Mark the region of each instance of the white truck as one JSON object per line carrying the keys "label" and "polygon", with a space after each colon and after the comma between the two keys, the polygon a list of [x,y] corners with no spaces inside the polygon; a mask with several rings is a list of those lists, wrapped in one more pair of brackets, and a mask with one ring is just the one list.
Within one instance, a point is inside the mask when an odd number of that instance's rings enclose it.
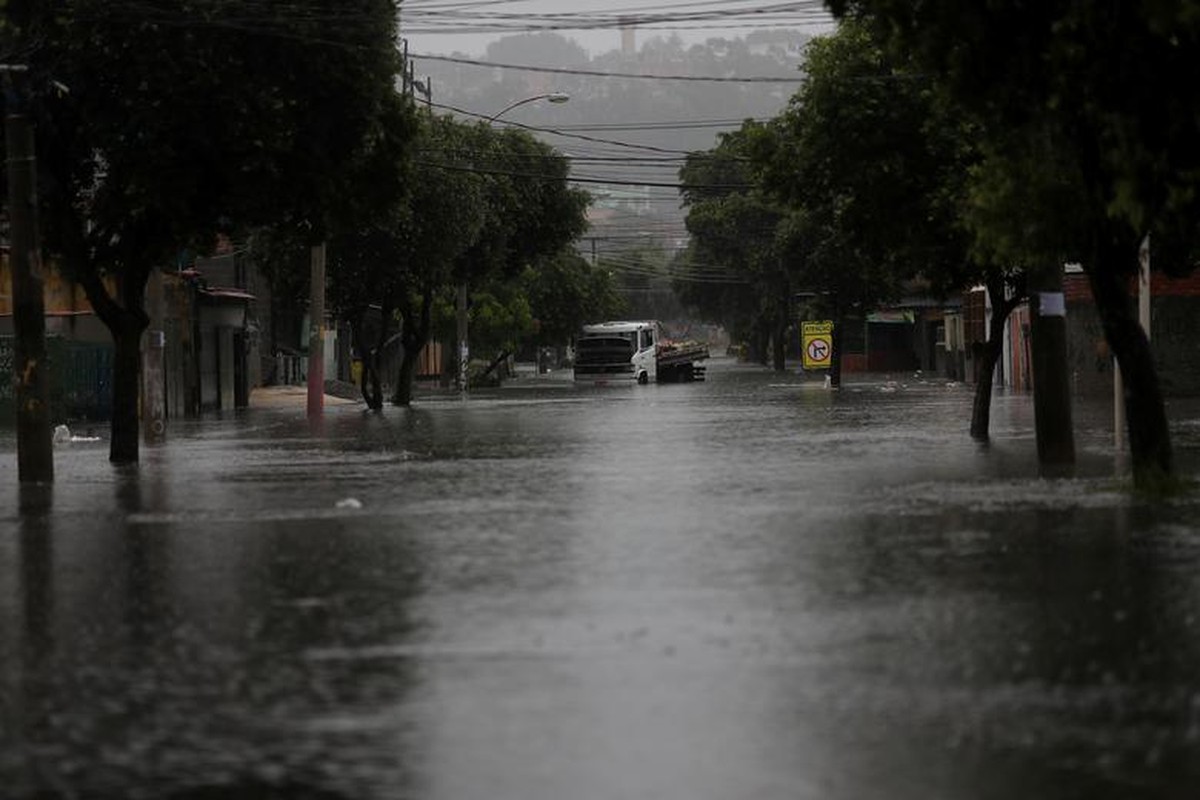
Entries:
{"label": "white truck", "polygon": [[675,343],[664,339],[660,323],[654,321],[612,321],[584,326],[577,338],[575,349],[574,377],[577,382],[606,383],[634,382],[641,385],[651,382],[687,382],[705,379],[705,367],[699,363],[710,356],[705,345],[692,342]]}

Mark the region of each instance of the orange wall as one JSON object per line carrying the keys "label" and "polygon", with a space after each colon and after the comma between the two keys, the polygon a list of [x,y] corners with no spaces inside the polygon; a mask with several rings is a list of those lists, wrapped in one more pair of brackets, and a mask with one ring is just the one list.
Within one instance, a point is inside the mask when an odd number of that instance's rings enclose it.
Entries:
{"label": "orange wall", "polygon": [[[75,313],[90,313],[92,309],[81,286],[64,278],[58,270],[51,266],[45,270],[43,295],[46,315],[55,315]],[[7,316],[13,314],[12,295],[12,276],[7,251],[0,258],[0,316]],[[111,281],[106,281],[107,287],[111,293],[114,287]]]}

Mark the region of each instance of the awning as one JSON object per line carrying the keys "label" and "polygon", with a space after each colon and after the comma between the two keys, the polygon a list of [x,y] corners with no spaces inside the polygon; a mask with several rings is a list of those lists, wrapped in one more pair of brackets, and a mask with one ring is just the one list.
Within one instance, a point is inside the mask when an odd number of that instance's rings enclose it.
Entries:
{"label": "awning", "polygon": [[236,288],[210,287],[198,289],[199,294],[216,299],[241,300],[256,300],[255,296],[242,289]]}

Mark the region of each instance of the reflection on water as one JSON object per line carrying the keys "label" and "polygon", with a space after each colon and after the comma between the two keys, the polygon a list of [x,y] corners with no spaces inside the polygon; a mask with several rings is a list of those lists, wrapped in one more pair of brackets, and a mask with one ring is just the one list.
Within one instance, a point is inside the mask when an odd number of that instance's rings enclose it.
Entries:
{"label": "reflection on water", "polygon": [[[1071,476],[1038,478],[1028,397],[996,397],[993,443],[981,448],[966,437],[969,389],[932,382],[853,385],[836,394],[800,380],[717,362],[705,384],[596,390],[562,385],[508,389],[368,415],[352,407],[333,408],[318,433],[304,424],[302,407],[175,426],[169,444],[147,452],[140,470],[112,471],[104,443],[59,452],[54,489],[0,492],[0,722],[0,775],[7,797],[685,798],[1184,797],[1200,788],[1191,755],[1200,741],[1200,661],[1195,614],[1200,553],[1195,500],[1153,505],[1129,495],[1124,467],[1111,455],[1104,409],[1080,408],[1079,465]],[[1181,464],[1196,472],[1195,416],[1173,405]]]}

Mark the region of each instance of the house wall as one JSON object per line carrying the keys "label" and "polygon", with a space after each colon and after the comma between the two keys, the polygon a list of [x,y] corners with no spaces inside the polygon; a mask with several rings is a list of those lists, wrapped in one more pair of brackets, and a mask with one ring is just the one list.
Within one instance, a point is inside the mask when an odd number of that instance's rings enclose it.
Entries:
{"label": "house wall", "polygon": [[[1153,274],[1151,290],[1151,345],[1163,392],[1167,396],[1200,396],[1200,326],[1196,323],[1200,310],[1200,274],[1181,279],[1171,279],[1164,275]],[[1098,395],[1112,392],[1113,378],[1112,359],[1086,277],[1082,274],[1070,274],[1065,277],[1064,290],[1067,299],[1068,357],[1075,392],[1082,395]]]}
{"label": "house wall", "polygon": [[229,303],[205,304],[200,307],[199,345],[200,410],[204,411],[215,410],[230,410],[236,407],[237,390],[235,376],[240,370],[234,359],[245,356],[236,352],[233,344],[234,334],[245,329],[246,310],[243,302]]}
{"label": "house wall", "polygon": [[235,358],[234,338],[235,328],[225,326],[214,329],[217,339],[219,371],[218,378],[219,409],[230,410],[236,407],[236,387],[235,376],[237,369]]}
{"label": "house wall", "polygon": [[912,371],[921,367],[918,352],[916,324],[908,322],[873,322],[867,322],[867,370],[875,372],[889,372]]}
{"label": "house wall", "polygon": [[1007,386],[1014,391],[1032,391],[1032,369],[1030,327],[1031,317],[1028,303],[1023,303],[1012,311],[1009,318],[1005,348]]}
{"label": "house wall", "polygon": [[[256,364],[245,364],[245,357],[258,343],[260,329],[246,313],[252,295],[198,299],[210,277],[226,284],[243,284],[247,279],[245,266],[231,253],[202,261],[206,271],[187,270],[163,273],[164,384],[167,419],[195,415],[206,409],[231,408],[248,403],[248,385],[256,385],[261,371]],[[112,351],[111,334],[93,312],[81,287],[63,277],[50,263],[44,273],[44,300],[48,341],[60,338],[68,344],[58,348],[58,383],[52,388],[62,400],[65,416],[84,415],[92,419],[100,408],[106,415],[111,407],[109,375],[99,373],[94,365]],[[0,336],[11,333],[11,273],[6,252],[0,255]],[[110,294],[115,288],[108,282]]]}

